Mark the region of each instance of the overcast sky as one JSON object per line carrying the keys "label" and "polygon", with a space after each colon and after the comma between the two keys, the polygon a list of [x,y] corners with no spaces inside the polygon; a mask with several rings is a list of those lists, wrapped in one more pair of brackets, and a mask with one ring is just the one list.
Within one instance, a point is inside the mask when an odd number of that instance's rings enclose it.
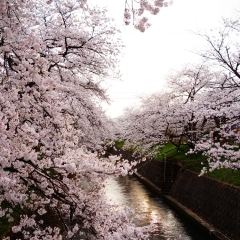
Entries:
{"label": "overcast sky", "polygon": [[203,0],[199,1],[195,0],[174,0],[173,5],[166,8],[162,8],[160,12],[157,16],[151,16],[150,19],[152,26],[143,33],[139,32],[132,27],[124,26],[123,22],[124,0],[89,0],[92,4],[96,4],[100,6],[106,6],[110,15],[116,19],[116,24],[122,32],[122,37],[125,47],[121,61],[120,68],[122,75],[122,80],[116,81],[117,80],[107,82],[108,94],[112,100],[111,105],[104,105],[107,114],[111,117],[116,117],[122,114],[125,107],[137,104],[137,97],[144,94],[148,94],[155,91],[159,91],[164,88],[164,77],[168,74],[171,69],[179,69],[184,64],[195,62],[199,62],[199,57],[193,52],[200,48],[203,48],[204,44],[203,40],[198,35],[193,33],[204,32],[219,26],[222,17],[228,17],[236,15],[236,10],[240,10],[240,0]]}

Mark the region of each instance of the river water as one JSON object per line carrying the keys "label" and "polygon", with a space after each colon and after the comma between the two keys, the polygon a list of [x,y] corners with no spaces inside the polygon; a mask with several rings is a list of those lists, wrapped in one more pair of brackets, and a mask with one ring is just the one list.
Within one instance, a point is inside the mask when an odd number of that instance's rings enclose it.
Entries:
{"label": "river water", "polygon": [[131,176],[125,177],[109,178],[106,183],[106,193],[109,203],[115,204],[121,208],[128,206],[134,209],[136,213],[141,215],[142,217],[138,225],[144,225],[153,224],[154,227],[150,237],[151,240],[207,240],[211,239],[204,235],[197,229],[186,221],[180,215],[175,212],[165,203],[158,197],[150,191],[141,183],[135,178]]}

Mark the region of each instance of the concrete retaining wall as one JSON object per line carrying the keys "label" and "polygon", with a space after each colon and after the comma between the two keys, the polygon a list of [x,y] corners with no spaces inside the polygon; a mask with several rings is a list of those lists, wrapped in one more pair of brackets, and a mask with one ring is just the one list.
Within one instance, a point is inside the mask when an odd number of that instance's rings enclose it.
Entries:
{"label": "concrete retaining wall", "polygon": [[188,170],[182,170],[179,174],[172,187],[170,192],[170,196],[186,207],[199,216],[216,229],[223,233],[230,239],[239,240],[240,238],[240,188],[235,187],[204,176],[200,177],[195,173]]}
{"label": "concrete retaining wall", "polygon": [[[223,239],[240,240],[240,188],[226,184],[204,176],[199,177],[196,173],[184,169],[180,170],[180,167],[176,163],[173,167],[173,184],[169,194],[165,198],[173,207],[186,216],[203,229],[205,229],[213,239]],[[161,195],[161,190],[163,186],[163,181],[164,163],[153,159],[150,159],[145,162],[143,162],[139,165],[137,177],[150,188],[155,191],[159,195]],[[120,152],[115,152],[112,154],[122,154],[123,157],[131,160],[135,158],[130,154],[121,150],[117,150]]]}
{"label": "concrete retaining wall", "polygon": [[[164,182],[165,178],[164,175],[166,175],[166,167],[168,166],[168,162],[167,165],[163,162],[155,159],[147,159],[146,161],[141,163],[138,167],[138,173],[142,175],[142,176],[146,178],[159,188],[161,188],[161,190],[164,186]],[[181,167],[176,164],[173,164],[171,167],[171,181],[174,182],[176,178]]]}
{"label": "concrete retaining wall", "polygon": [[[240,240],[240,188],[226,184],[204,176],[199,177],[196,173],[183,169],[181,171],[179,166],[175,165],[173,173],[173,184],[169,194],[164,198],[179,211],[190,217],[195,224],[197,222],[210,233],[208,234],[215,237],[212,239],[225,239]],[[156,186],[155,192],[159,194],[163,185],[163,176],[164,163],[156,160],[151,160],[141,164],[140,168],[138,170],[138,177],[141,176],[140,180],[144,182],[152,189]],[[193,214],[189,214],[190,210]]]}

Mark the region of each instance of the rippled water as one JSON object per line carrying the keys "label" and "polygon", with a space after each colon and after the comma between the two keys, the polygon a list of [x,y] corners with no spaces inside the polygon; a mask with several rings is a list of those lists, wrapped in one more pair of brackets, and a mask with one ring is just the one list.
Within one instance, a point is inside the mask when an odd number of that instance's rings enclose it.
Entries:
{"label": "rippled water", "polygon": [[128,206],[134,209],[136,213],[142,215],[142,219],[136,224],[143,225],[153,224],[154,226],[150,239],[153,240],[197,240],[206,240],[211,239],[199,232],[199,230],[195,228],[187,222],[176,213],[172,210],[158,197],[150,191],[141,183],[137,179],[133,177],[119,177],[117,178],[109,178],[106,183],[106,194],[108,199],[110,203],[118,205],[120,209]]}

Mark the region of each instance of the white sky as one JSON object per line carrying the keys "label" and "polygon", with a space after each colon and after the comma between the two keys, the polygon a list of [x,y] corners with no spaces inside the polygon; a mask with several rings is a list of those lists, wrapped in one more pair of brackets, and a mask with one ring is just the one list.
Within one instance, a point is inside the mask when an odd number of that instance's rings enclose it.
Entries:
{"label": "white sky", "polygon": [[107,83],[108,90],[108,94],[112,100],[111,105],[102,105],[110,117],[117,117],[123,113],[123,109],[129,106],[138,104],[137,97],[141,95],[146,94],[163,89],[164,85],[164,77],[172,69],[178,69],[184,64],[197,62],[199,58],[193,51],[203,47],[204,43],[202,39],[192,32],[203,32],[216,27],[220,27],[220,21],[222,17],[236,16],[236,10],[240,10],[240,0],[174,0],[174,4],[166,8],[162,8],[160,12],[157,16],[150,16],[150,21],[152,26],[143,33],[140,33],[131,26],[124,26],[123,21],[123,13],[125,0],[89,0],[90,3],[102,6],[106,6],[110,15],[116,19],[116,23],[122,32],[122,37],[125,47],[123,56],[121,60],[120,67],[123,79],[118,81],[114,80]]}

